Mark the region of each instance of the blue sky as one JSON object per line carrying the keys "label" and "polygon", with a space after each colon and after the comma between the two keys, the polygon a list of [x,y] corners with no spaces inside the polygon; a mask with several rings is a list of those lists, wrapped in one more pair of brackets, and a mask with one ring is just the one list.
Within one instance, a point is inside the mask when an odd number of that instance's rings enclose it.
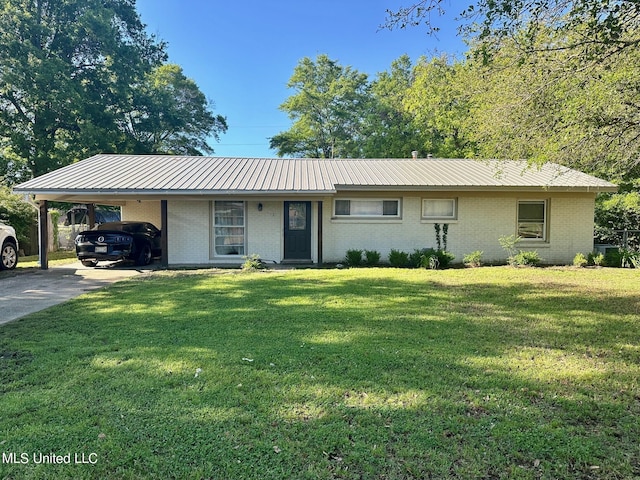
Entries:
{"label": "blue sky", "polygon": [[390,31],[378,28],[385,21],[386,9],[410,4],[411,0],[223,0],[137,0],[137,9],[148,31],[168,43],[169,62],[181,65],[186,76],[194,80],[205,95],[215,103],[215,112],[227,117],[229,128],[227,133],[221,136],[219,143],[211,142],[217,156],[242,157],[273,157],[276,153],[268,148],[268,138],[290,127],[291,121],[278,107],[292,92],[286,85],[300,59],[325,54],[345,67],[349,65],[374,79],[377,73],[390,69],[391,62],[406,53],[414,61],[420,57],[444,53],[460,55],[466,50],[464,43],[456,35],[457,24],[452,20],[464,7],[458,0],[443,3],[448,9],[447,16],[438,20],[442,28],[437,38],[429,37],[422,28]]}

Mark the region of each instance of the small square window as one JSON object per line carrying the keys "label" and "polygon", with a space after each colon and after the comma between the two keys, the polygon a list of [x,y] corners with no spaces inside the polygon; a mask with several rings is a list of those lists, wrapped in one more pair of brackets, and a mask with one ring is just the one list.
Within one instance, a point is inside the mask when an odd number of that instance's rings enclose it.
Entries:
{"label": "small square window", "polygon": [[336,200],[335,203],[335,215],[339,216],[350,215],[350,201],[348,200]]}
{"label": "small square window", "polygon": [[398,216],[398,210],[399,202],[395,200],[393,201],[383,201],[383,215],[386,216]]}

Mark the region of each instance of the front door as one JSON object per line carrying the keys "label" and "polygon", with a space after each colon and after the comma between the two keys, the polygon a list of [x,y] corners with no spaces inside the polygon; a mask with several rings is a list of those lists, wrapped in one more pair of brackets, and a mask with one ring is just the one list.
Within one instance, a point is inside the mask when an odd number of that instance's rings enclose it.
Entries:
{"label": "front door", "polygon": [[288,201],[284,203],[284,260],[311,260],[311,202],[300,202]]}

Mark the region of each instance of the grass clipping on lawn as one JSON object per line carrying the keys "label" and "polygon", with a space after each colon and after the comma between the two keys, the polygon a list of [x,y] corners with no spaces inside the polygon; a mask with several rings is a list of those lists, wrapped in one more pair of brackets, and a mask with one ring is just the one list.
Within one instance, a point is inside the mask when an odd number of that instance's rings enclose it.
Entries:
{"label": "grass clipping on lawn", "polygon": [[448,478],[632,478],[640,475],[640,334],[640,278],[635,270],[488,267],[445,271],[382,269],[274,271],[262,272],[157,273],[150,278],[126,281],[0,327],[0,478],[213,478],[217,479]]}

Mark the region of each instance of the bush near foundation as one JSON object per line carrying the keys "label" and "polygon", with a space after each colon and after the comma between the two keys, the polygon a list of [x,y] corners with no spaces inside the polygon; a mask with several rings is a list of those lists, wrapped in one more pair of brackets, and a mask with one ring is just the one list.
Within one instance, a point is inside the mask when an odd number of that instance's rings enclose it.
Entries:
{"label": "bush near foundation", "polygon": [[409,254],[405,252],[394,249],[391,249],[389,256],[389,262],[391,266],[399,268],[404,268],[409,266]]}
{"label": "bush near foundation", "polygon": [[379,264],[381,256],[380,252],[373,250],[365,250],[364,253],[364,261],[367,266],[375,266]]}
{"label": "bush near foundation", "polygon": [[468,267],[480,267],[482,264],[482,256],[484,252],[479,250],[474,251],[468,254],[463,257],[463,264]]}
{"label": "bush near foundation", "polygon": [[577,253],[574,258],[573,261],[573,266],[578,267],[583,267],[587,266],[589,262],[588,261],[587,257],[582,253]]}
{"label": "bush near foundation", "polygon": [[362,260],[363,250],[355,249],[349,249],[346,253],[345,261],[349,267],[357,267],[362,264]]}

